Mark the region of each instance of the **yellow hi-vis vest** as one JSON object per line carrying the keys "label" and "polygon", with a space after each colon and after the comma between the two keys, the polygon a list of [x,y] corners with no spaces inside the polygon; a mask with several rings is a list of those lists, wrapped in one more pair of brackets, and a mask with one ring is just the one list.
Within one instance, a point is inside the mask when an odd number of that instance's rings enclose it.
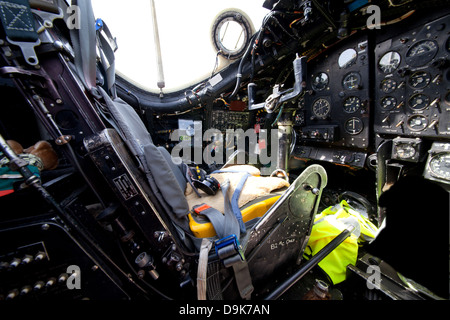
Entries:
{"label": "yellow hi-vis vest", "polygon": [[315,217],[314,223],[308,243],[303,256],[307,259],[313,256],[329,243],[330,241],[338,235],[349,225],[355,226],[353,233],[342,243],[322,260],[318,265],[329,277],[333,284],[338,284],[346,279],[346,269],[349,264],[355,265],[357,260],[358,250],[359,246],[366,242],[374,240],[378,232],[378,228],[371,222],[357,211],[350,207],[346,201],[342,200],[339,204],[327,208]]}

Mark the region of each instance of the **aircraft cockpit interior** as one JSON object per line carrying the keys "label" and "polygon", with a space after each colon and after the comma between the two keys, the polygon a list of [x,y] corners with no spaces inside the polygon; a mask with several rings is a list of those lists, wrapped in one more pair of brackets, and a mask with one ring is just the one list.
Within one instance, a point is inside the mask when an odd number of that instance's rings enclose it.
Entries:
{"label": "aircraft cockpit interior", "polygon": [[[445,0],[318,0],[192,1],[139,0],[132,4],[100,0],[6,0],[0,2],[0,244],[0,301],[98,300],[233,300],[237,301],[302,300],[449,300],[450,84],[450,8]],[[267,310],[253,307],[253,315]]]}

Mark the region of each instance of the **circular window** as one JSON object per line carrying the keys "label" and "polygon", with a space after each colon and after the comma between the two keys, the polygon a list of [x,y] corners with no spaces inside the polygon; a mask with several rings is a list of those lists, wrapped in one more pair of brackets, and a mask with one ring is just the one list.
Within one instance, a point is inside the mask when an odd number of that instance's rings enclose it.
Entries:
{"label": "circular window", "polygon": [[213,44],[217,52],[218,52],[224,57],[228,59],[236,59],[242,56],[245,51],[250,38],[253,32],[253,28],[248,18],[241,12],[233,10],[222,12],[215,20],[212,27],[212,38]]}

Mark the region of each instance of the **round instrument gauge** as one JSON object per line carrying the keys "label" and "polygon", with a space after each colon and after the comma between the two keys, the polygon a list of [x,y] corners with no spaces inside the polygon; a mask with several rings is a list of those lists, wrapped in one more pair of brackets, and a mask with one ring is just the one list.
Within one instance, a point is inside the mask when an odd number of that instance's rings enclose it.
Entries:
{"label": "round instrument gauge", "polygon": [[396,70],[400,64],[401,60],[401,57],[399,53],[394,51],[389,51],[382,56],[378,63],[378,65],[381,71],[385,73],[390,73]]}
{"label": "round instrument gauge", "polygon": [[361,100],[357,97],[355,97],[351,96],[353,97],[348,97],[344,102],[343,107],[344,111],[348,113],[353,113],[360,109],[361,105]]}
{"label": "round instrument gauge", "polygon": [[357,58],[357,54],[356,50],[355,50],[351,48],[347,49],[340,54],[338,60],[338,64],[340,68],[346,68],[352,65],[356,62]]}
{"label": "round instrument gauge", "polygon": [[344,128],[346,132],[352,135],[354,135],[358,134],[362,132],[364,128],[364,125],[361,119],[354,117],[349,119],[345,122]]}
{"label": "round instrument gauge", "polygon": [[361,88],[361,77],[359,73],[355,72],[351,72],[345,76],[342,82],[344,89],[349,90],[356,90],[360,88]]}
{"label": "round instrument gauge", "polygon": [[409,128],[413,131],[421,131],[425,129],[427,127],[428,123],[427,119],[422,115],[412,115],[408,120],[407,124]]}
{"label": "round instrument gauge", "polygon": [[403,159],[413,159],[416,153],[416,149],[410,144],[406,143],[401,143],[396,146],[395,147],[395,151],[397,155],[398,158]]}
{"label": "round instrument gauge", "polygon": [[312,81],[312,88],[316,91],[321,91],[325,89],[328,86],[329,80],[328,74],[324,72],[321,72],[314,76],[314,77]]}
{"label": "round instrument gauge", "polygon": [[392,93],[397,87],[397,83],[395,80],[391,79],[384,79],[381,83],[380,88],[382,92],[387,93]]}
{"label": "round instrument gauge", "polygon": [[434,58],[438,51],[438,47],[435,41],[429,40],[423,40],[416,43],[412,46],[410,48],[406,54],[406,63],[411,66],[415,67],[424,65],[431,61]]}
{"label": "round instrument gauge", "polygon": [[429,169],[432,175],[438,178],[444,179],[446,180],[450,180],[450,153],[444,152],[433,155],[429,163]]}
{"label": "round instrument gauge", "polygon": [[325,119],[329,114],[331,110],[331,105],[329,101],[324,98],[320,98],[316,100],[315,100],[312,106],[312,111],[315,116],[320,119]]}
{"label": "round instrument gauge", "polygon": [[429,104],[430,100],[429,97],[423,94],[415,94],[409,99],[408,103],[410,108],[414,110],[422,110],[426,108]]}
{"label": "round instrument gauge", "polygon": [[431,76],[428,72],[424,71],[418,71],[411,75],[411,76],[408,81],[409,84],[412,88],[417,89],[422,89],[426,87],[431,81]]}
{"label": "round instrument gauge", "polygon": [[383,98],[381,101],[381,109],[387,111],[391,110],[396,106],[397,102],[396,98],[388,96],[388,97]]}

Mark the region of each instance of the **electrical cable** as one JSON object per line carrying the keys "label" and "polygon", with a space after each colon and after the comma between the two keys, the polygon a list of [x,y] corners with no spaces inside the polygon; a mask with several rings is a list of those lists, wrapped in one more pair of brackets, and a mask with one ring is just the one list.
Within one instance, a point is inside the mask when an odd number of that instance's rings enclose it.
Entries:
{"label": "electrical cable", "polygon": [[276,118],[272,124],[271,125],[272,128],[278,121],[282,113],[284,108],[284,103],[280,108],[279,112]]}
{"label": "electrical cable", "polygon": [[260,29],[259,33],[255,33],[251,38],[246,50],[243,56],[240,61],[237,71],[236,78],[236,82],[234,90],[230,96],[227,98],[231,99],[235,97],[236,96],[241,84],[242,80],[242,71],[244,62],[248,57],[249,53],[250,54],[253,47],[253,41],[255,37],[255,35],[259,34],[261,31]]}
{"label": "electrical cable", "polygon": [[251,53],[251,78],[253,78],[254,68],[254,57],[257,47],[261,42],[266,26],[272,18],[276,23],[282,30],[285,33],[291,38],[299,40],[299,38],[293,34],[289,33],[273,15],[283,13],[276,11],[270,11],[264,18],[261,27],[258,32],[253,35],[250,39],[249,44],[243,56],[240,61],[236,75],[236,84],[232,94],[227,98],[231,99],[235,97],[240,88],[242,81],[242,71],[244,63],[250,53]]}

